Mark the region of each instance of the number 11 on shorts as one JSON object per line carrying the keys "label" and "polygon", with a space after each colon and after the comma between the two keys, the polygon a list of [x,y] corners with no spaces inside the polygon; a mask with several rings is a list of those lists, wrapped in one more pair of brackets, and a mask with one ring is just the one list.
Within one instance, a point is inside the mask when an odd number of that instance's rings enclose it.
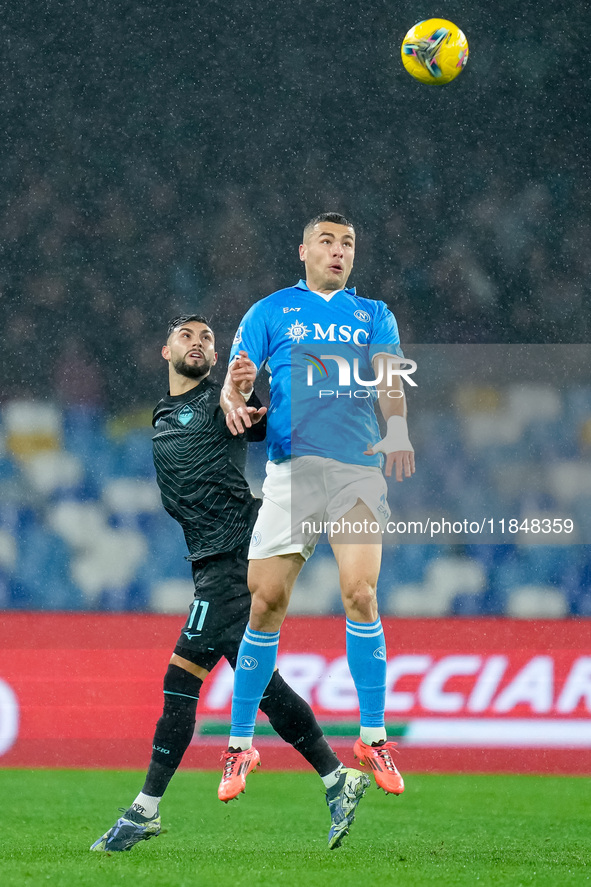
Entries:
{"label": "number 11 on shorts", "polygon": [[[201,600],[195,600],[192,605],[192,612],[187,627],[188,630],[194,629],[197,633],[202,630],[209,606],[209,601]],[[198,620],[197,618],[198,612],[199,614]],[[197,620],[195,625],[196,618]]]}

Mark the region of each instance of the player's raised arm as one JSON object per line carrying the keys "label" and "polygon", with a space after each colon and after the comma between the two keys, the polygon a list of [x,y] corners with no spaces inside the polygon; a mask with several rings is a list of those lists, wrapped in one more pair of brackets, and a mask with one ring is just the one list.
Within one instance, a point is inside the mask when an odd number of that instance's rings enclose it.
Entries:
{"label": "player's raised arm", "polygon": [[[410,477],[415,471],[414,449],[409,439],[406,416],[407,412],[405,394],[401,375],[393,375],[391,383],[380,387],[378,395],[378,402],[383,416],[387,424],[387,429],[385,437],[365,451],[365,455],[373,455],[381,451],[386,455],[385,476],[390,477],[395,466],[396,481],[401,481],[406,477]],[[404,360],[389,354],[381,353],[374,355],[372,362],[377,375],[377,361],[383,361]]]}
{"label": "player's raised arm", "polygon": [[247,352],[241,350],[230,363],[220,398],[220,404],[226,416],[226,424],[233,435],[241,434],[261,420],[267,411],[265,407],[246,406],[246,402],[252,394],[257,373],[256,365],[249,358]]}
{"label": "player's raised arm", "polygon": [[253,305],[243,318],[234,338],[230,355],[229,366],[219,402],[226,416],[226,423],[233,436],[242,433],[260,420],[266,412],[266,408],[247,407],[246,403],[252,390],[258,372],[267,357],[268,339],[264,310],[259,302]]}

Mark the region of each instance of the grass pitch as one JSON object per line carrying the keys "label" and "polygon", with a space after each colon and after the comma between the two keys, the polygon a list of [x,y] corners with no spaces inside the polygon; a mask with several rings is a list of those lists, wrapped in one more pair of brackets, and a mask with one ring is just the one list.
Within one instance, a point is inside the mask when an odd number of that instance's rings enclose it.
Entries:
{"label": "grass pitch", "polygon": [[90,844],[116,821],[119,806],[128,807],[141,786],[144,773],[124,771],[0,771],[3,825],[0,831],[0,883],[5,887],[48,885],[55,887],[114,887],[121,884],[145,884],[154,887],[334,887],[449,885],[531,885],[553,887],[591,882],[591,845],[589,780],[580,778],[512,776],[448,776],[408,775],[406,792],[399,799],[377,791],[373,785],[361,802],[352,831],[341,848],[330,852],[325,845],[330,821],[321,783],[314,774],[260,772],[249,775],[246,794],[226,806],[217,800],[218,773],[180,771],[173,780],[161,807],[164,833],[121,854],[89,853]]}

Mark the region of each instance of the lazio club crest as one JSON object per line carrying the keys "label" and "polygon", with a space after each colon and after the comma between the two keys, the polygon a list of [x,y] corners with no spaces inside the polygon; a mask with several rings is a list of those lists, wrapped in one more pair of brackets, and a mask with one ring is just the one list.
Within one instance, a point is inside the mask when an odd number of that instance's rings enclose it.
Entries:
{"label": "lazio club crest", "polygon": [[190,422],[194,415],[194,411],[190,406],[186,405],[181,409],[178,415],[178,419],[183,426],[186,426]]}

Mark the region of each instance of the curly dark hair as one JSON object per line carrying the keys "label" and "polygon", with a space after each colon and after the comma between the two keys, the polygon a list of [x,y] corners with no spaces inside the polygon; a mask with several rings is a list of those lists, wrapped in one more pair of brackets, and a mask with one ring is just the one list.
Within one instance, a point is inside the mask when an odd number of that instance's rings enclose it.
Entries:
{"label": "curly dark hair", "polygon": [[198,314],[185,314],[181,315],[174,316],[168,323],[167,330],[167,338],[178,328],[190,322],[196,322],[204,324],[211,328],[210,322],[203,316]]}

